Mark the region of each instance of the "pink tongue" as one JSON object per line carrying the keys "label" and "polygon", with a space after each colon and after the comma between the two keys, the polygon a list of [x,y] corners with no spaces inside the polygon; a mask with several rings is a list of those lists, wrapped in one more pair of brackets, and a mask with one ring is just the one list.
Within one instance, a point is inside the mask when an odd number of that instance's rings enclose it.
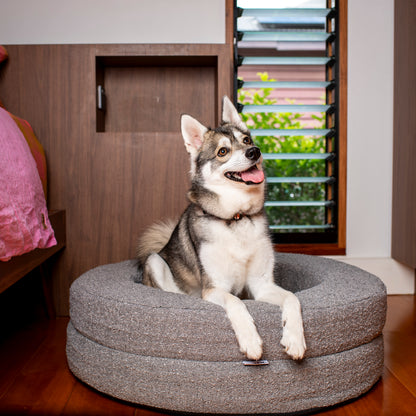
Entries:
{"label": "pink tongue", "polygon": [[247,171],[241,172],[241,177],[244,182],[252,182],[257,184],[263,182],[264,180],[264,172],[258,169],[254,166],[254,167]]}

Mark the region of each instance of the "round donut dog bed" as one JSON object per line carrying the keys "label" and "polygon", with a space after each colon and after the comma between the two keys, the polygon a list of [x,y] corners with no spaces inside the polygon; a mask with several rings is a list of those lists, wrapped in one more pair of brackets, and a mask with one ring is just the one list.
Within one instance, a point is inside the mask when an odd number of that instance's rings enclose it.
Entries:
{"label": "round donut dog bed", "polygon": [[263,366],[245,366],[232,329],[223,309],[218,306],[194,297],[169,293],[133,282],[137,270],[133,260],[99,267],[84,274],[72,284],[70,294],[70,322],[68,326],[67,356],[70,369],[79,378],[97,390],[120,399],[152,407],[181,412],[246,414],[251,413],[288,413],[329,406],[356,397],[370,389],[381,376],[383,369],[383,344],[382,333],[386,311],[386,292],[383,283],[376,277],[360,269],[332,260],[318,257],[292,254],[276,254],[276,281],[279,285],[296,293],[301,303],[307,349],[305,358],[299,362],[291,360],[284,352],[280,344],[282,334],[280,309],[276,306],[249,300],[245,301],[264,343],[264,358],[271,364]]}

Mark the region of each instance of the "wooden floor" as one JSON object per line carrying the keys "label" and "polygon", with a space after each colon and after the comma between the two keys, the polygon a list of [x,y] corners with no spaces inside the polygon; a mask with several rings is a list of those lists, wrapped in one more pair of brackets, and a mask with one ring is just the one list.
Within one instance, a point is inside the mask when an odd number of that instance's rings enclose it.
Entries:
{"label": "wooden floor", "polygon": [[[1,329],[0,340],[0,415],[106,415],[155,416],[163,413],[124,403],[104,396],[75,379],[67,367],[65,355],[65,332],[68,319],[63,317],[48,321],[39,307],[29,315],[23,306],[28,301],[16,291],[10,295],[6,292],[0,296]],[[416,415],[416,303],[415,296],[388,296],[388,317],[384,332],[385,340],[385,368],[383,377],[366,395],[352,402],[329,409],[323,412],[313,413],[329,416],[337,416]]]}

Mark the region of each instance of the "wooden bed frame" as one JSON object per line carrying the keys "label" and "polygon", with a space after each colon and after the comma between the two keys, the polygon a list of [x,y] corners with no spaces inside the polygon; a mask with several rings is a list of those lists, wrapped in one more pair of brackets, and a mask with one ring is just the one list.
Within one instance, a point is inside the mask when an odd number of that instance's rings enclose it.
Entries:
{"label": "wooden bed frame", "polygon": [[42,278],[43,289],[48,315],[52,318],[55,314],[55,310],[51,294],[50,282],[44,267],[45,263],[53,256],[64,248],[66,244],[66,219],[64,210],[54,210],[49,212],[49,218],[55,233],[55,237],[57,241],[57,245],[46,249],[37,249],[19,256],[13,257],[10,261],[4,262],[0,262],[0,293],[1,293],[35,269],[39,267]]}

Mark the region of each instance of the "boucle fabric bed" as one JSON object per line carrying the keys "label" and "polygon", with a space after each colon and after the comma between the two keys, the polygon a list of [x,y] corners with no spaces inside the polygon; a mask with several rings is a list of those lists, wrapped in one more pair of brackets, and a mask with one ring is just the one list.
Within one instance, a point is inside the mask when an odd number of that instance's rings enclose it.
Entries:
{"label": "boucle fabric bed", "polygon": [[278,253],[276,257],[275,281],[283,287],[296,292],[301,302],[307,348],[306,357],[300,362],[292,361],[284,352],[280,344],[282,334],[280,309],[276,306],[250,300],[244,301],[255,322],[264,343],[264,358],[271,364],[264,366],[245,366],[232,329],[223,309],[218,306],[197,298],[165,292],[133,282],[136,272],[135,261],[128,261],[98,267],[84,274],[72,284],[70,294],[70,322],[68,326],[67,356],[70,369],[79,378],[97,390],[120,399],[148,406],[179,412],[237,414],[262,413],[289,413],[324,407],[357,397],[371,388],[383,372],[383,343],[382,334],[386,313],[386,292],[384,284],[375,276],[355,267],[329,259],[311,256]]}

